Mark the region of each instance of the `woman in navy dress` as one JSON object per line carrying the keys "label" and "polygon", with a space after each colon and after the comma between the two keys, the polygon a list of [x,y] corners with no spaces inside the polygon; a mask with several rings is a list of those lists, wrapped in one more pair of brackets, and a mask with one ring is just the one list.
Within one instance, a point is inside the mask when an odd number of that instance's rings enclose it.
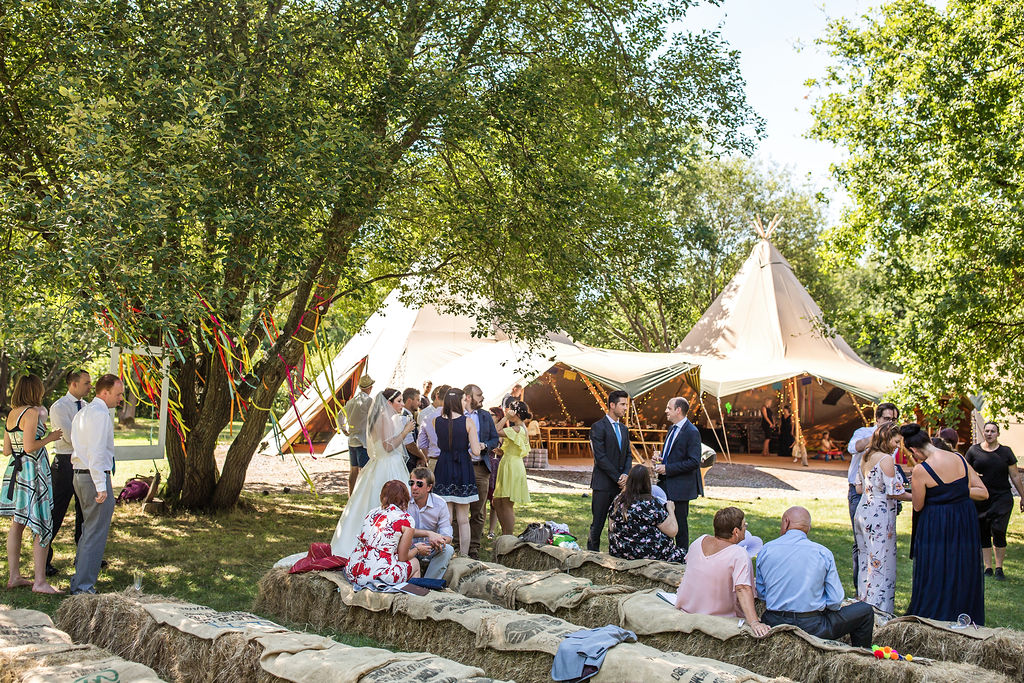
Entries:
{"label": "woman in navy dress", "polygon": [[985,500],[989,495],[979,476],[959,454],[936,448],[925,431],[914,423],[900,428],[904,443],[919,463],[912,473],[912,494],[914,510],[920,512],[915,535],[912,595],[907,614],[949,622],[956,621],[961,614],[968,614],[977,625],[984,625],[984,585],[981,546],[976,510],[972,500]]}
{"label": "woman in navy dress", "polygon": [[434,421],[438,446],[440,451],[434,473],[435,483],[433,491],[447,502],[451,518],[457,521],[459,532],[459,555],[467,557],[471,535],[469,517],[469,505],[479,499],[475,474],[470,455],[470,448],[475,454],[484,450],[478,439],[475,423],[465,418],[464,391],[452,387],[445,396],[442,412]]}

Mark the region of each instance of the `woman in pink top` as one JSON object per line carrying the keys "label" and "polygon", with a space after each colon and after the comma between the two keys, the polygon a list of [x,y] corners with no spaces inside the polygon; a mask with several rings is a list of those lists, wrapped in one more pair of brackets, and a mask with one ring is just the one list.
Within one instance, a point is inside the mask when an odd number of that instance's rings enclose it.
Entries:
{"label": "woman in pink top", "polygon": [[747,552],[737,544],[744,538],[746,525],[743,511],[735,507],[727,507],[718,511],[713,520],[715,536],[703,535],[690,545],[686,557],[686,571],[677,592],[676,608],[689,613],[728,617],[744,617],[757,637],[761,637],[769,633],[769,627],[759,620],[755,611],[752,567]]}

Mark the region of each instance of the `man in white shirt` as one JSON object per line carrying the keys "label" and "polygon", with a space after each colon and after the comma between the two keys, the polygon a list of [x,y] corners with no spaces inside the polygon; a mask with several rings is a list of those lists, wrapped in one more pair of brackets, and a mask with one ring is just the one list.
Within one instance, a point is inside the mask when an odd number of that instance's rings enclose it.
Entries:
{"label": "man in white shirt", "polygon": [[342,420],[340,425],[343,433],[349,437],[349,449],[350,469],[348,486],[351,497],[360,469],[368,464],[369,457],[366,445],[367,441],[366,430],[368,414],[372,401],[370,395],[375,381],[368,375],[364,375],[360,378],[357,392],[346,404],[345,409],[341,415]]}
{"label": "man in white shirt", "polygon": [[897,420],[899,416],[899,409],[892,403],[884,402],[877,405],[875,412],[875,425],[862,427],[855,430],[848,443],[848,451],[851,456],[851,461],[848,471],[848,481],[849,485],[848,494],[849,512],[854,534],[852,553],[854,578],[853,586],[858,586],[859,562],[859,556],[854,517],[862,495],[856,491],[856,482],[861,466],[863,456],[870,444],[870,440],[877,427],[883,424]]}
{"label": "man in white shirt", "polygon": [[[71,439],[73,418],[86,404],[84,399],[90,393],[92,385],[90,374],[82,370],[73,370],[66,375],[68,392],[50,406],[50,417],[52,428],[62,430],[65,435],[54,443],[55,453],[51,465],[53,500],[53,538],[56,539],[70,504],[71,499],[75,496],[75,525],[74,538],[76,546],[81,536],[83,515],[81,506],[74,492],[74,478],[71,458],[73,449]],[[53,576],[59,572],[52,564],[53,552],[53,542],[49,545],[46,569],[46,576]]]}
{"label": "man in white shirt", "polygon": [[449,385],[442,385],[434,389],[431,395],[432,404],[419,412],[419,434],[417,438],[417,445],[422,453],[427,456],[428,466],[432,472],[435,468],[440,452],[437,442],[434,420],[441,413],[444,398],[450,389]]}
{"label": "man in white shirt", "polygon": [[116,375],[107,374],[100,377],[95,384],[96,398],[75,415],[72,424],[73,464],[75,495],[83,510],[83,531],[79,541],[75,573],[70,586],[72,594],[95,593],[95,586],[102,562],[114,507],[114,499],[110,475],[114,460],[113,421],[109,411],[120,403],[124,395],[124,385]]}
{"label": "man in white shirt", "polygon": [[[427,467],[426,457],[416,443],[418,426],[413,431],[406,435],[403,444],[406,450],[406,463],[410,472],[417,467]],[[401,414],[404,425],[411,421],[416,421],[416,416],[420,403],[420,391],[414,388],[406,388],[403,392],[403,409]]]}
{"label": "man in white shirt", "polygon": [[435,481],[432,473],[427,467],[418,467],[411,472],[409,482],[413,500],[409,507],[409,512],[414,521],[414,527],[417,531],[432,532],[433,535],[414,534],[413,542],[417,544],[426,544],[431,546],[431,552],[419,558],[423,578],[442,579],[454,552],[452,541],[453,531],[450,514],[447,504],[439,495],[431,493]]}

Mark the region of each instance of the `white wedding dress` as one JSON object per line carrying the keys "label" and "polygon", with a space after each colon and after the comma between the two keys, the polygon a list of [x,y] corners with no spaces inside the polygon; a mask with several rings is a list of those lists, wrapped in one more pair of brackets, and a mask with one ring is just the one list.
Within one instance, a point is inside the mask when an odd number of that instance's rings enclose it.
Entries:
{"label": "white wedding dress", "polygon": [[[380,493],[385,483],[391,480],[398,480],[407,485],[409,474],[405,459],[405,448],[399,435],[404,425],[401,417],[384,398],[383,393],[378,393],[369,411],[367,421],[367,447],[369,462],[359,473],[354,489],[342,513],[331,541],[332,553],[337,556],[348,557],[355,548],[363,522],[368,512],[380,506]],[[290,567],[300,559],[307,556],[307,552],[301,552],[284,558],[276,563],[275,567]],[[389,444],[395,447],[388,450]]]}
{"label": "white wedding dress", "polygon": [[[380,493],[385,483],[392,480],[397,480],[407,484],[409,473],[404,455],[405,448],[400,439],[397,447],[389,451],[380,435],[381,430],[376,430],[372,433],[368,430],[369,443],[367,448],[370,459],[366,467],[361,469],[354,489],[337,524],[331,543],[333,555],[347,558],[357,545],[357,540],[367,513],[380,506]],[[383,422],[390,426],[390,439],[399,433],[399,427],[395,424],[400,415],[393,414],[389,420],[386,416]]]}

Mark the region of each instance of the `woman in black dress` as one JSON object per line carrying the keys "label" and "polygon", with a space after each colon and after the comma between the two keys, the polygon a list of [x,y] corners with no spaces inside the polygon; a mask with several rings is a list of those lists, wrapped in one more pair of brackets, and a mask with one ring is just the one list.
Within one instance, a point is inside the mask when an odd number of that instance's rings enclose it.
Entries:
{"label": "woman in black dress", "polygon": [[989,494],[978,475],[960,454],[936,448],[925,431],[913,423],[899,428],[904,443],[919,464],[914,467],[912,478],[913,509],[920,512],[914,539],[914,558],[911,601],[906,613],[935,620],[953,622],[962,614],[968,614],[977,625],[984,625],[984,588],[977,517],[972,500],[985,500]]}
{"label": "woman in black dress", "polygon": [[[978,473],[989,493],[988,500],[974,501],[977,511],[985,571],[985,576],[992,576],[997,580],[1005,580],[1003,565],[1007,543],[1006,534],[1013,506],[1013,494],[1010,487],[1011,478],[1018,493],[1024,492],[1024,486],[1014,453],[1010,448],[999,443],[1000,430],[995,422],[987,422],[983,430],[984,441],[969,448],[966,454],[967,461]],[[1024,513],[1024,496],[1019,505]]]}
{"label": "woman in black dress", "polygon": [[[795,441],[794,425],[789,407],[781,407],[778,422],[778,455],[781,457],[788,457],[792,456],[792,452]],[[798,460],[794,458],[794,463]]]}
{"label": "woman in black dress", "polygon": [[776,425],[775,424],[774,413],[772,409],[772,399],[768,398],[764,403],[760,410],[761,418],[761,426],[764,436],[764,440],[762,452],[762,457],[768,457],[771,437]]}

